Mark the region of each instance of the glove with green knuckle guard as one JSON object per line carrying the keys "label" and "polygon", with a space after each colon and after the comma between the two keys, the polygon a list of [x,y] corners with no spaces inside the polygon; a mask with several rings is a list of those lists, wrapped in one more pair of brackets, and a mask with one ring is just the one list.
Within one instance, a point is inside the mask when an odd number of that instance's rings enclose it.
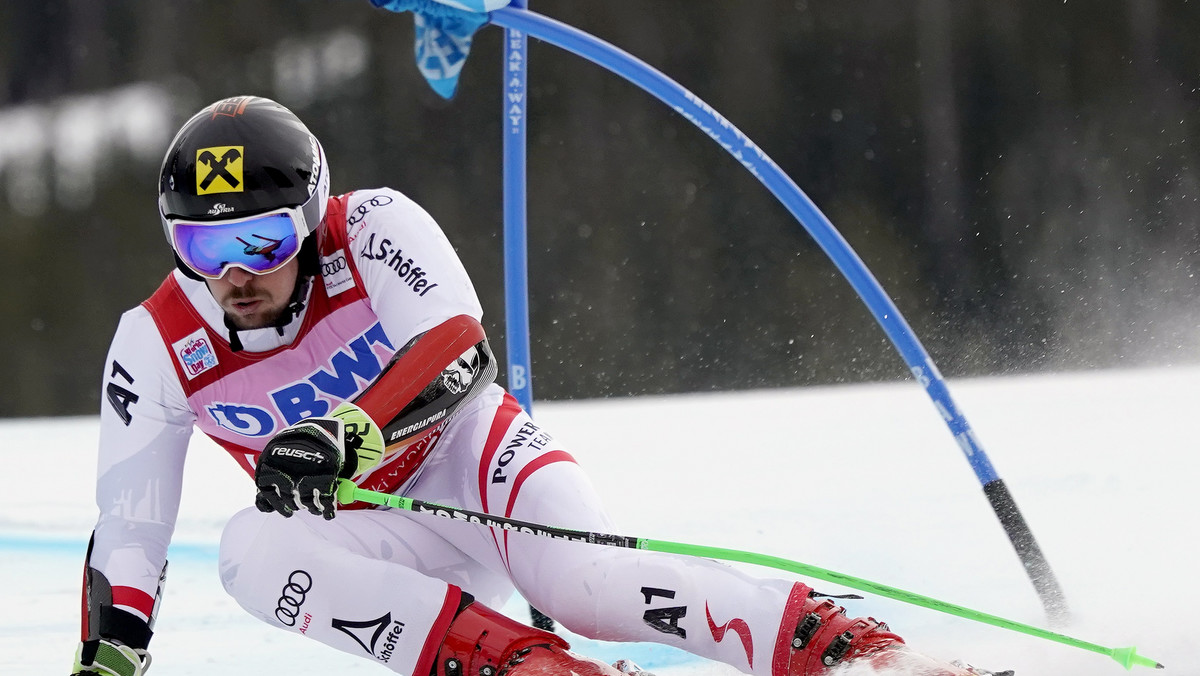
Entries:
{"label": "glove with green knuckle guard", "polygon": [[257,491],[255,505],[262,512],[277,512],[286,517],[303,508],[328,520],[336,515],[336,492],[338,479],[349,479],[375,466],[382,456],[385,448],[381,431],[364,411],[353,403],[344,402],[328,416],[306,418],[282,430],[268,442],[258,460],[255,477]]}
{"label": "glove with green knuckle guard", "polygon": [[135,649],[103,638],[81,642],[77,650],[72,676],[141,676],[147,672],[152,659],[147,651]]}

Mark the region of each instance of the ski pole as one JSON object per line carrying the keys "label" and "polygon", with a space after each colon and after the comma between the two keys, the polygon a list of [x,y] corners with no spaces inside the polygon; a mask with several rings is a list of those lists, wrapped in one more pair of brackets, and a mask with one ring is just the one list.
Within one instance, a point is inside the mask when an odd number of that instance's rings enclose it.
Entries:
{"label": "ski pole", "polygon": [[493,515],[360,488],[350,480],[340,479],[337,491],[338,503],[347,504],[357,501],[478,524],[488,527],[552,538],[613,547],[635,549],[753,564],[799,574],[986,624],[1109,656],[1127,669],[1137,666],[1164,668],[1159,662],[1137,654],[1136,647],[1110,648],[1037,627],[846,574],[791,560],[763,554],[723,548],[562,528]]}

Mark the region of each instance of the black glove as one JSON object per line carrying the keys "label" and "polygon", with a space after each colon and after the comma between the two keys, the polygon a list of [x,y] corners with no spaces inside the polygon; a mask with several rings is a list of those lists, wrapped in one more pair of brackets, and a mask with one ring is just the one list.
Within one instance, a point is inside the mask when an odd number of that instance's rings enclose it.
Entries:
{"label": "black glove", "polygon": [[338,478],[351,478],[357,466],[357,446],[363,442],[357,434],[347,435],[344,420],[334,417],[315,417],[305,419],[281,431],[270,440],[259,457],[255,478],[258,492],[255,501],[256,508],[264,512],[276,511],[286,517],[303,508],[328,520],[335,517],[337,504],[335,496]]}

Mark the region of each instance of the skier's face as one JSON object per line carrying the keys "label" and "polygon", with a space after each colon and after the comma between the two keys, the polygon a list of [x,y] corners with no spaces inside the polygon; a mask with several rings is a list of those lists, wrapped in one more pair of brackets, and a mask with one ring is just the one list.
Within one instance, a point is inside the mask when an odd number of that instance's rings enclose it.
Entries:
{"label": "skier's face", "polygon": [[289,303],[297,279],[299,264],[298,259],[293,259],[282,267],[270,273],[259,275],[234,267],[227,268],[221,278],[205,280],[214,297],[234,326],[241,330],[246,330],[269,327],[279,318]]}

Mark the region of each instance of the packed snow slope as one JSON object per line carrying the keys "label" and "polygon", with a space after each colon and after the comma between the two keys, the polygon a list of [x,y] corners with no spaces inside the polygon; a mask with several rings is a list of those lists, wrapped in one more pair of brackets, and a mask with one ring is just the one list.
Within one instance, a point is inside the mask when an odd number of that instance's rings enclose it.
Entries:
{"label": "packed snow slope", "polygon": [[[622,534],[761,552],[832,569],[1033,625],[1048,627],[1038,599],[960,450],[919,386],[900,383],[537,404],[534,415],[589,471],[617,518]],[[1005,479],[1066,592],[1073,620],[1056,631],[1109,647],[1130,646],[1166,665],[1165,675],[1200,676],[1195,485],[1200,472],[1200,367],[961,380],[949,384],[1001,476]],[[77,637],[81,564],[92,524],[97,420],[91,417],[0,422],[0,454],[10,478],[0,496],[0,674],[68,674]],[[196,435],[161,616],[152,649],[158,676],[285,673],[317,676],[388,673],[374,663],[335,652],[252,620],[224,595],[215,572],[215,545],[224,519],[252,502],[251,483],[216,446]],[[1118,674],[1124,670],[1108,657],[869,595],[848,603],[852,613],[879,616],[924,652],[1028,676]],[[728,676],[737,671],[656,646],[603,644],[579,639],[576,649],[610,660],[629,655],[661,676]],[[516,597],[505,610],[521,616],[524,604]],[[814,584],[824,592],[848,591],[825,583]]]}

